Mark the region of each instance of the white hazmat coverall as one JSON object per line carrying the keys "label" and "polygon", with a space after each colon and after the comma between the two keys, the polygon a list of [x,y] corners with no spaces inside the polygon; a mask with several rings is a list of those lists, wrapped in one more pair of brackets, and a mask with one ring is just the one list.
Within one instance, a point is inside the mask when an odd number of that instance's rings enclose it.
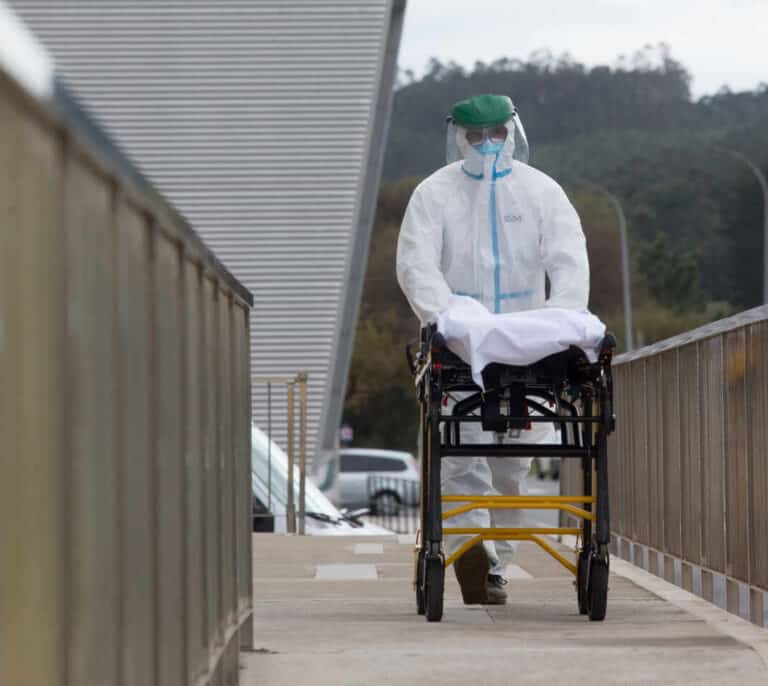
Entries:
{"label": "white hazmat coverall", "polygon": [[[452,295],[468,295],[482,303],[492,314],[550,307],[557,307],[582,311],[587,309],[589,289],[589,269],[584,235],[578,215],[560,186],[547,175],[514,159],[513,122],[500,153],[483,155],[466,142],[465,130],[456,126],[456,144],[464,158],[438,170],[416,187],[406,210],[397,245],[397,275],[399,284],[422,324],[436,322],[437,316],[447,308]],[[446,458],[442,459],[442,494],[503,495],[523,495],[531,458]],[[524,525],[520,510],[473,510],[445,521],[445,527],[516,527]],[[514,541],[485,542],[493,574],[501,574],[515,551]],[[522,431],[517,442],[534,443],[556,442],[556,434],[552,424],[533,424],[530,430]],[[493,443],[496,435],[481,430],[479,424],[462,425],[462,442]],[[448,536],[445,541],[447,554],[457,549],[468,536]],[[550,296],[545,298],[545,274],[550,280]],[[446,503],[443,510],[456,508],[461,503]]]}

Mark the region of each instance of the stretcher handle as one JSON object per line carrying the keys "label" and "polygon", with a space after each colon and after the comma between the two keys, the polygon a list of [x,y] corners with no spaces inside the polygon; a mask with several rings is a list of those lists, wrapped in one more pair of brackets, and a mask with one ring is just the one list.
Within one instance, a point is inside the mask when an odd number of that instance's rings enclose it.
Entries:
{"label": "stretcher handle", "polygon": [[608,355],[612,355],[615,350],[617,346],[617,340],[614,334],[607,330],[605,336],[601,344],[600,352],[600,356]]}
{"label": "stretcher handle", "polygon": [[422,341],[426,349],[431,348],[443,349],[447,348],[447,344],[443,335],[438,331],[437,324],[431,323],[422,329]]}

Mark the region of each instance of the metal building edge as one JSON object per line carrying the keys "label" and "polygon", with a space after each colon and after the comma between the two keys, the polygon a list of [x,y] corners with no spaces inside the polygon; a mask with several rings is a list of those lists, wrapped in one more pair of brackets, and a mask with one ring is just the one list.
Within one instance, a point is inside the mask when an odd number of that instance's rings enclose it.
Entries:
{"label": "metal building edge", "polygon": [[389,7],[387,38],[383,44],[377,77],[378,85],[377,97],[371,103],[370,122],[366,156],[363,161],[353,226],[357,228],[348,250],[346,267],[347,281],[344,300],[340,305],[339,317],[333,347],[336,351],[336,358],[330,373],[330,382],[326,386],[324,403],[314,455],[314,468],[316,472],[324,464],[323,456],[336,447],[338,432],[341,421],[360,305],[367,266],[367,262],[383,165],[385,147],[388,134],[397,66],[397,61],[407,0],[392,0]]}

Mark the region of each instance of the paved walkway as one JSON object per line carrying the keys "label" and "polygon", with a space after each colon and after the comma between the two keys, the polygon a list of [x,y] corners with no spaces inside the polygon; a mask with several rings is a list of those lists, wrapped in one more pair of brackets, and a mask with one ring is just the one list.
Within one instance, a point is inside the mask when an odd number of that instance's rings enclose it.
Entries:
{"label": "paved walkway", "polygon": [[[411,588],[412,546],[401,538],[293,537],[261,534],[254,537],[255,651],[242,656],[241,684],[245,686],[337,686],[420,685],[541,684],[563,683],[580,684],[768,684],[768,630],[759,629],[712,606],[708,613],[692,614],[685,603],[662,599],[658,583],[674,590],[669,599],[690,595],[651,576],[646,584],[639,569],[630,580],[612,571],[607,621],[593,624],[578,614],[571,577],[533,544],[522,544],[509,586],[510,603],[503,607],[464,607],[452,570],[447,574],[446,609],[442,623],[430,624],[417,614]],[[613,569],[626,568],[627,563],[617,563]],[[637,583],[656,589],[658,596]]]}

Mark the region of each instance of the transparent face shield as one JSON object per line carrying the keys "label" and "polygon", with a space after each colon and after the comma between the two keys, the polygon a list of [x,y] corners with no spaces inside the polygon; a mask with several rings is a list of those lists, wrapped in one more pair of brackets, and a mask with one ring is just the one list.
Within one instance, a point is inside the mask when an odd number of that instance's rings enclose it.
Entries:
{"label": "transparent face shield", "polygon": [[529,159],[529,148],[526,135],[519,115],[514,114],[506,123],[495,127],[479,128],[467,128],[457,125],[449,118],[446,133],[446,162],[449,164],[458,160],[467,158],[468,153],[472,150],[478,150],[484,146],[491,147],[501,143],[500,154],[523,163],[527,163]]}

